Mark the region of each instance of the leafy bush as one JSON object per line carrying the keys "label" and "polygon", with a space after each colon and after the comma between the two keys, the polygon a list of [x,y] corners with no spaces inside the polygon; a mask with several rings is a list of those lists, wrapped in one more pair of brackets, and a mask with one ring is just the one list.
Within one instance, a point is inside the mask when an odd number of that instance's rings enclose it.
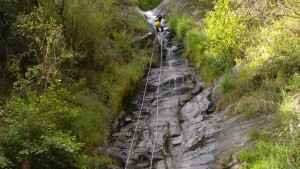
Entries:
{"label": "leafy bush", "polygon": [[[277,23],[269,27],[263,28],[257,34],[259,38],[257,43],[248,48],[245,58],[240,63],[240,65],[237,69],[236,75],[232,75],[230,82],[234,86],[226,89],[223,85],[226,92],[230,93],[236,98],[230,101],[235,101],[242,96],[246,96],[255,95],[259,103],[263,103],[263,100],[268,100],[275,105],[281,102],[280,91],[282,87],[286,86],[291,75],[299,71],[297,62],[299,61],[299,51],[300,47],[296,44],[300,37],[287,29],[282,29],[282,27],[286,27],[288,20],[283,21],[277,21]],[[295,47],[290,51],[288,46],[293,46]],[[265,98],[266,96],[270,96],[273,92],[272,97]],[[273,106],[267,104],[268,106],[273,107]],[[257,94],[261,95],[257,97]]]}
{"label": "leafy bush", "polygon": [[[107,73],[99,79],[100,81],[98,87],[99,93],[98,91],[98,96],[108,104],[114,111],[115,112],[119,112],[122,106],[122,101],[125,96],[132,90],[134,89],[134,85],[138,83],[140,78],[142,78],[143,74],[144,71],[140,71],[146,69],[146,65],[148,64],[149,60],[147,58],[134,55],[132,60],[128,65],[108,64],[105,70]],[[103,87],[103,86],[107,86],[108,87]],[[103,94],[105,95],[100,95]]]}
{"label": "leafy bush", "polygon": [[215,69],[217,75],[229,69],[235,65],[235,60],[243,57],[242,52],[244,48],[245,39],[246,31],[246,25],[242,21],[242,15],[233,11],[229,5],[229,2],[226,0],[222,0],[217,3],[213,12],[207,14],[205,21],[206,26],[205,31],[207,38],[207,52],[206,56],[214,59],[208,59],[215,61],[213,69]]}
{"label": "leafy bush", "polygon": [[[29,14],[19,15],[18,19],[14,26],[16,36],[20,36],[26,43],[26,50],[17,55],[10,56],[7,67],[10,73],[19,80],[14,83],[15,87],[21,90],[29,86],[43,89],[44,92],[49,85],[53,83],[56,78],[60,78],[64,69],[63,65],[67,63],[72,64],[75,60],[76,53],[68,48],[63,35],[62,27],[50,16],[46,14],[45,10],[41,7],[37,7]],[[23,68],[27,72],[21,71]]]}
{"label": "leafy bush", "polygon": [[18,165],[23,167],[30,166],[37,168],[51,168],[74,167],[79,168],[87,165],[81,161],[86,158],[82,151],[83,143],[77,141],[77,139],[71,131],[76,124],[74,122],[80,117],[83,112],[80,108],[71,105],[66,101],[69,96],[67,89],[57,89],[53,85],[50,90],[44,94],[39,96],[32,92],[29,93],[26,98],[13,98],[7,101],[2,110],[1,126],[2,130],[0,142],[2,147],[6,147],[3,151],[6,158],[10,160],[14,165]]}
{"label": "leafy bush", "polygon": [[[251,134],[254,142],[253,147],[241,153],[239,159],[243,168],[299,168],[300,164],[299,149],[299,123],[300,119],[299,96],[299,71],[300,56],[299,35],[299,12],[300,10],[298,1],[285,1],[284,3],[276,1],[233,1],[221,0],[216,3],[215,9],[211,12],[207,13],[205,18],[196,18],[194,10],[186,9],[189,17],[193,17],[197,22],[191,22],[192,26],[185,32],[177,36],[186,35],[183,39],[186,46],[186,51],[185,55],[189,57],[200,73],[202,78],[211,83],[216,77],[226,74],[217,92],[223,94],[221,99],[218,104],[218,110],[226,107],[230,104],[235,103],[232,115],[243,113],[249,117],[265,114],[272,114],[274,118],[278,117],[272,126],[262,133],[256,132]],[[170,22],[171,27],[175,30],[177,29],[180,17],[176,16]],[[206,27],[203,28],[197,24],[203,19]],[[195,2],[193,7],[199,5]]]}
{"label": "leafy bush", "polygon": [[300,158],[299,147],[300,143],[299,136],[299,127],[300,117],[299,119],[300,109],[299,104],[296,103],[300,101],[299,92],[299,82],[300,78],[298,74],[295,74],[292,79],[290,84],[287,88],[289,92],[283,94],[284,100],[280,107],[280,117],[279,124],[277,124],[275,132],[266,132],[262,135],[260,134],[256,134],[256,141],[253,148],[242,152],[239,156],[239,160],[242,161],[244,166],[249,168],[262,169],[272,168],[276,169],[291,168],[297,168],[300,164]]}
{"label": "leafy bush", "polygon": [[225,65],[221,65],[217,66],[217,62],[214,58],[207,55],[207,43],[208,45],[206,34],[204,30],[195,28],[190,30],[189,30],[184,41],[184,42],[186,46],[186,50],[185,55],[190,59],[192,63],[198,70],[202,78],[209,84],[211,80],[215,77],[220,73],[217,68],[224,66]]}
{"label": "leafy bush", "polygon": [[128,16],[123,19],[125,19],[125,23],[128,24],[126,30],[127,31],[128,31],[130,36],[134,37],[138,36],[142,36],[146,33],[145,32],[149,31],[149,27],[148,23],[142,14],[141,16],[140,14],[136,9],[132,7],[127,7],[130,9],[123,9],[122,13],[125,13],[125,16]]}
{"label": "leafy bush", "polygon": [[185,38],[186,34],[188,31],[191,25],[191,20],[188,16],[181,14],[177,14],[171,18],[170,19],[169,23],[171,27],[172,28],[173,28],[176,33],[178,39],[183,40]]}
{"label": "leafy bush", "polygon": [[[7,119],[0,112],[0,148],[0,166],[18,166],[42,168],[83,168],[88,166],[92,168],[105,168],[113,160],[99,152],[95,153],[96,149],[107,144],[111,123],[118,117],[118,113],[122,108],[122,103],[142,77],[149,60],[145,57],[149,55],[147,50],[139,50],[134,44],[134,40],[147,31],[147,25],[143,17],[131,7],[123,6],[131,4],[127,2],[120,4],[110,0],[97,0],[75,1],[70,0],[56,1],[18,1],[5,1],[1,2],[0,12],[5,14],[5,19],[0,21],[1,34],[0,43],[5,42],[5,50],[7,57],[0,59],[1,70],[14,92],[6,92],[12,95],[10,100],[3,104],[3,111]],[[59,88],[48,87],[56,83],[56,79],[63,79]],[[6,88],[5,91],[11,91]]]}
{"label": "leafy bush", "polygon": [[[211,81],[219,75],[225,73],[235,65],[238,60],[244,57],[243,51],[245,48],[247,42],[246,37],[247,27],[245,23],[243,14],[237,12],[232,9],[227,0],[217,1],[214,11],[207,12],[203,22],[198,20],[198,14],[192,17],[185,15],[176,15],[171,18],[169,24],[176,32],[178,38],[184,41],[187,47],[186,55],[190,58],[193,64],[198,68],[201,75],[207,82]],[[199,4],[206,3],[210,4],[211,2],[204,1],[206,2],[198,2]]]}
{"label": "leafy bush", "polygon": [[4,148],[0,147],[0,168],[8,168],[12,165],[11,161],[10,161],[4,156],[3,149]]}
{"label": "leafy bush", "polygon": [[148,10],[152,9],[157,6],[161,3],[161,0],[131,0],[133,3],[143,10]]}
{"label": "leafy bush", "polygon": [[233,112],[231,113],[236,114],[243,113],[248,117],[258,116],[258,115],[275,113],[277,109],[277,104],[280,100],[280,96],[275,90],[269,90],[274,88],[267,89],[265,88],[261,88],[254,91],[252,91],[248,94],[246,94],[242,97],[238,99]]}
{"label": "leafy bush", "polygon": [[70,90],[73,94],[69,98],[72,103],[82,108],[82,114],[73,122],[77,124],[72,127],[72,131],[76,134],[81,142],[85,143],[84,146],[85,151],[92,153],[95,147],[103,146],[107,144],[107,141],[109,133],[109,125],[112,119],[109,117],[109,113],[110,113],[103,103],[98,99],[96,93],[90,91],[87,87],[87,79],[81,79],[80,81],[72,84]]}
{"label": "leafy bush", "polygon": [[206,36],[203,30],[197,29],[193,29],[189,31],[188,30],[185,42],[186,48],[186,52],[191,55],[197,57],[197,55],[201,55],[203,54],[205,50]]}

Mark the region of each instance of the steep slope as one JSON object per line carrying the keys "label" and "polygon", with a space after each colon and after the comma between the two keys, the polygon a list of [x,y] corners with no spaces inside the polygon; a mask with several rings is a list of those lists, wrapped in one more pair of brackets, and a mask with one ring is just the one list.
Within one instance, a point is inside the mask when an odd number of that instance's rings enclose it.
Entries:
{"label": "steep slope", "polygon": [[[268,123],[268,122],[261,118],[257,118],[247,119],[243,114],[235,116],[229,116],[232,111],[233,105],[228,106],[224,109],[216,111],[214,109],[220,96],[216,96],[212,97],[212,92],[216,91],[218,83],[209,88],[201,82],[194,68],[192,68],[189,60],[182,58],[183,44],[169,41],[172,34],[168,31],[156,35],[156,42],[163,44],[156,45],[156,57],[160,58],[160,45],[164,48],[162,71],[160,76],[160,68],[152,68],[150,74],[146,96],[141,116],[139,114],[140,108],[142,104],[142,90],[133,101],[132,110],[124,114],[122,124],[119,130],[112,135],[111,142],[107,149],[108,153],[113,157],[118,160],[118,166],[112,166],[109,168],[134,168],[136,169],[153,167],[159,169],[190,169],[221,168],[226,166],[229,161],[236,157],[238,152],[242,149],[249,146],[249,132],[255,129],[259,129]],[[168,13],[169,6],[168,1],[164,1],[159,7],[145,13],[145,15],[152,24],[157,14]],[[182,6],[179,2],[175,7]],[[138,123],[137,129],[135,134],[135,128]],[[232,162],[231,167],[236,164]],[[144,83],[148,81],[145,78]]]}

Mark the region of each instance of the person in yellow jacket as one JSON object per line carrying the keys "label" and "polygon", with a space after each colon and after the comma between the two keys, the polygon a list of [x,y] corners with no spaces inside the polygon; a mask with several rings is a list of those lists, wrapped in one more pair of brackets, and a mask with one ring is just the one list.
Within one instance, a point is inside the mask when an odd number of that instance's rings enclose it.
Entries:
{"label": "person in yellow jacket", "polygon": [[157,33],[159,33],[159,26],[161,28],[161,32],[165,31],[164,30],[163,25],[162,27],[162,22],[163,16],[162,15],[158,15],[155,21],[155,24],[154,24],[156,28]]}

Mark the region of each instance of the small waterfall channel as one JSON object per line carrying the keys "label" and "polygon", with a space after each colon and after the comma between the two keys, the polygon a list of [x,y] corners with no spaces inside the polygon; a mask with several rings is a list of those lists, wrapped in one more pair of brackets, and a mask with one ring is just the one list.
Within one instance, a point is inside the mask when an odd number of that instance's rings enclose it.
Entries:
{"label": "small waterfall channel", "polygon": [[[222,156],[227,152],[234,154],[241,147],[245,147],[248,143],[248,133],[259,120],[255,119],[244,120],[244,115],[229,118],[228,113],[231,109],[231,105],[226,109],[219,112],[215,112],[213,106],[212,92],[214,88],[205,88],[205,84],[200,80],[198,75],[187,59],[182,58],[183,45],[170,42],[171,33],[166,31],[157,35],[156,39],[157,43],[163,38],[164,54],[160,85],[159,82],[159,67],[151,68],[147,91],[142,112],[129,159],[127,169],[149,169],[156,128],[156,112],[158,103],[158,120],[157,133],[154,151],[153,166],[154,169],[195,169],[224,168],[220,165],[224,160]],[[112,134],[111,140],[105,151],[117,160],[117,164],[110,166],[109,169],[118,169],[125,168],[127,158],[135,128],[139,115],[143,94],[142,88],[137,95],[132,101],[131,106],[131,111],[125,113],[119,122],[120,127],[118,131]],[[152,11],[145,13],[151,24],[155,17]],[[160,58],[160,45],[156,45],[156,53]],[[159,84],[160,86],[160,91],[157,101],[157,90]],[[145,86],[146,79],[142,82]]]}

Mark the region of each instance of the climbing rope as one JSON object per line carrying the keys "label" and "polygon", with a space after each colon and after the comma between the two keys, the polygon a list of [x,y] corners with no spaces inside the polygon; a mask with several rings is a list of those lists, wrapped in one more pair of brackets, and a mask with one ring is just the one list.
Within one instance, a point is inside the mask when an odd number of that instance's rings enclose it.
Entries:
{"label": "climbing rope", "polygon": [[[148,73],[147,77],[144,91],[142,101],[141,107],[139,113],[137,122],[135,128],[134,133],[132,138],[130,147],[126,162],[125,169],[127,169],[127,168],[129,161],[133,145],[134,139],[136,135],[137,130],[139,123],[143,107],[144,103],[144,101],[145,97],[148,84],[150,72],[152,64],[152,60],[154,52],[155,42],[157,41],[155,40],[154,40],[152,51],[150,62],[149,69],[148,68]],[[155,33],[155,38],[156,39],[156,35]]]}
{"label": "climbing rope", "polygon": [[148,169],[152,169],[153,163],[154,152],[155,148],[156,140],[158,129],[158,119],[159,115],[158,113],[159,97],[160,92],[161,76],[162,68],[163,52],[163,44],[162,35],[161,38],[161,51],[160,62],[159,79],[157,91],[157,95],[156,102],[157,100],[156,107],[156,124],[155,128],[154,141],[152,149],[152,151],[150,163],[150,168]]}

